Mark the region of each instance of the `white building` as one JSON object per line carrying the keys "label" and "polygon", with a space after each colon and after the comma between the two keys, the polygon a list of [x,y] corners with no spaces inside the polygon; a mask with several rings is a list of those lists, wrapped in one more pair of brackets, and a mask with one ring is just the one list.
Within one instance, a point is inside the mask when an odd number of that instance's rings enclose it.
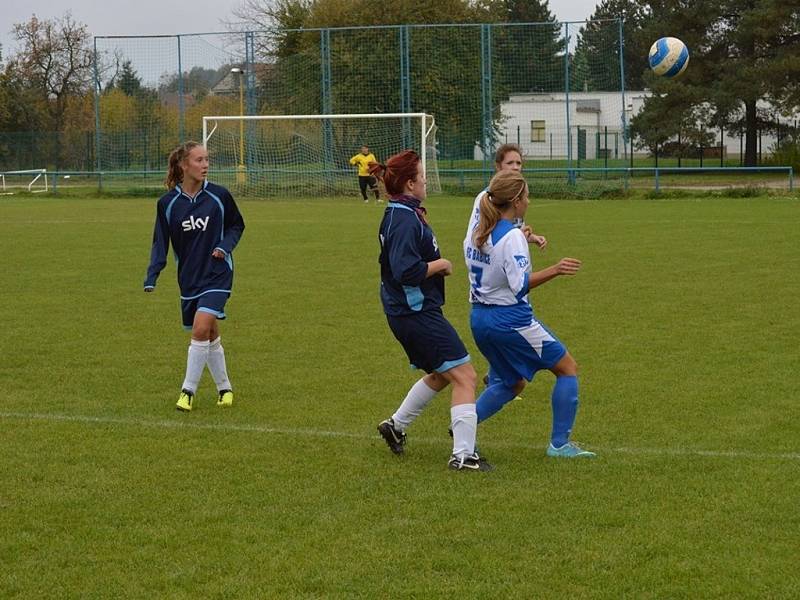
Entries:
{"label": "white building", "polygon": [[[625,159],[629,157],[630,145],[623,142],[623,123],[627,123],[642,109],[645,100],[652,92],[646,91],[625,91],[624,106],[621,92],[570,92],[569,97],[569,136],[567,136],[567,106],[565,93],[528,93],[511,95],[501,106],[503,118],[499,127],[498,143],[519,143],[526,157],[537,159],[565,159],[569,153],[575,159],[594,159],[603,157]],[[739,156],[742,142],[738,134],[725,132],[723,136],[723,151],[726,156]],[[774,134],[764,133],[761,138],[761,147],[765,155],[772,148],[776,141]],[[483,160],[481,148],[475,147],[475,160]],[[719,146],[720,132],[715,132],[715,146]],[[647,150],[636,150],[635,155],[647,155]],[[792,119],[784,120],[791,123]]]}

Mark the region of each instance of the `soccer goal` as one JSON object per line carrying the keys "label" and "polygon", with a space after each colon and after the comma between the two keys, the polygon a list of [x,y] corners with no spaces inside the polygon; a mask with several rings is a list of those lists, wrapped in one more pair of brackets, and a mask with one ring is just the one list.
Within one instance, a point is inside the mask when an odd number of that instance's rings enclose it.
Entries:
{"label": "soccer goal", "polygon": [[16,192],[26,190],[31,193],[39,193],[48,191],[47,169],[31,169],[29,170],[17,170],[0,172],[0,194],[5,195],[10,195]]}
{"label": "soccer goal", "polygon": [[390,114],[374,114],[211,116],[203,116],[203,142],[210,156],[210,177],[216,182],[236,190],[239,195],[249,197],[292,196],[305,198],[322,195],[349,195],[360,197],[356,168],[348,162],[365,144],[380,163],[401,150],[409,148],[419,152],[426,172],[429,193],[440,191],[436,154],[436,126],[433,116],[423,113],[394,113]]}

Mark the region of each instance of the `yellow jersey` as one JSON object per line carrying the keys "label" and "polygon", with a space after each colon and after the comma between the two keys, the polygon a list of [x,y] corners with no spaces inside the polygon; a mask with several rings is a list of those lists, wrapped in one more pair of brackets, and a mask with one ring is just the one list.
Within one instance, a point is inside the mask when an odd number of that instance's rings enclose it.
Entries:
{"label": "yellow jersey", "polygon": [[351,165],[358,165],[358,176],[369,176],[368,166],[370,162],[378,162],[374,155],[371,151],[370,153],[366,155],[359,153],[352,157],[349,161]]}

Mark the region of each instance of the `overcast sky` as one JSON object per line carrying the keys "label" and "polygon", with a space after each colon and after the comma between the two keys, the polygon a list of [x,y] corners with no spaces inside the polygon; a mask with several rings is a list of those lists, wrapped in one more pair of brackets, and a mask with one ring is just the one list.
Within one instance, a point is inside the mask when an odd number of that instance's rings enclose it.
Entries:
{"label": "overcast sky", "polygon": [[[15,50],[16,43],[11,32],[13,24],[27,21],[33,13],[40,18],[54,18],[64,14],[65,7],[69,6],[75,20],[86,24],[92,36],[111,35],[150,35],[225,31],[224,20],[232,20],[232,10],[241,4],[241,0],[186,0],[177,2],[160,0],[71,0],[66,3],[59,0],[0,0],[0,43],[5,57]],[[550,10],[560,21],[582,21],[590,16],[599,0],[550,0]]]}

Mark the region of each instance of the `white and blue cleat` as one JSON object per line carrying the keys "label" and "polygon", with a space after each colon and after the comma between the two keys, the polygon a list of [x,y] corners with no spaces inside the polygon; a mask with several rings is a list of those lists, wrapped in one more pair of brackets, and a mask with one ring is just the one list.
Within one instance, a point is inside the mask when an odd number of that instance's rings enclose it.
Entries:
{"label": "white and blue cleat", "polygon": [[560,447],[556,448],[551,444],[548,446],[546,454],[550,457],[563,458],[592,458],[596,457],[596,453],[583,449],[574,442],[568,442]]}

